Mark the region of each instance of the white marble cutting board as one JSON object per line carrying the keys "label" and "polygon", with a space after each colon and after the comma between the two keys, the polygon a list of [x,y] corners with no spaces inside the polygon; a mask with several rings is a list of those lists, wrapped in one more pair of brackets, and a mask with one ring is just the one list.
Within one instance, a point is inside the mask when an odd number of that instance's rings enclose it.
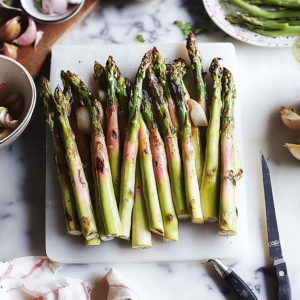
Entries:
{"label": "white marble cutting board", "polygon": [[[98,263],[121,262],[160,261],[177,261],[200,260],[211,258],[231,258],[240,257],[246,254],[248,247],[247,207],[246,199],[245,176],[237,183],[236,198],[238,210],[238,235],[231,237],[218,237],[217,232],[217,224],[194,225],[189,221],[179,221],[179,243],[163,243],[161,237],[153,236],[153,245],[151,249],[141,250],[131,248],[131,243],[118,239],[108,242],[101,242],[101,246],[88,247],[84,246],[84,240],[79,237],[67,235],[61,198],[61,194],[54,163],[52,140],[47,127],[46,172],[46,252],[50,259],[62,263]],[[79,75],[94,94],[97,95],[97,88],[93,80],[93,66],[95,59],[104,65],[107,57],[112,54],[123,75],[133,80],[137,69],[143,55],[151,47],[145,44],[123,45],[58,45],[53,47],[50,82],[53,89],[59,84],[61,85],[60,70],[69,70]],[[236,137],[241,159],[243,163],[243,149],[240,104],[237,67],[235,50],[233,45],[229,43],[208,43],[199,45],[204,61],[204,69],[208,72],[209,65],[214,57],[222,58],[221,64],[232,72],[235,78],[237,87],[237,99],[235,107]],[[156,46],[168,63],[179,57],[184,58],[189,62],[184,44],[157,44]],[[192,97],[194,94],[191,73],[190,70],[184,79]],[[210,95],[211,81],[209,74],[206,78]]]}

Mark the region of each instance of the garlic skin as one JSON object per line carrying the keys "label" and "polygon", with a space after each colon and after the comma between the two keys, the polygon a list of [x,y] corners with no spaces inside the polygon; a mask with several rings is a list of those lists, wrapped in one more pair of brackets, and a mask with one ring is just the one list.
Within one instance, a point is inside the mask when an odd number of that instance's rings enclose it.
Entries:
{"label": "garlic skin", "polygon": [[35,41],[37,32],[37,28],[34,20],[30,17],[28,19],[28,26],[25,32],[18,37],[17,39],[13,40],[13,43],[18,45],[21,46],[28,46],[32,44]]}
{"label": "garlic skin", "polygon": [[68,7],[68,1],[66,0],[39,0],[40,3],[41,1],[41,5],[40,9],[42,13],[47,14],[51,14],[55,13],[57,14],[61,14],[65,13]]}
{"label": "garlic skin", "polygon": [[300,130],[300,116],[297,114],[295,109],[290,109],[283,106],[281,106],[280,109],[279,113],[280,113],[282,121],[289,129],[296,130]]}
{"label": "garlic skin", "polygon": [[19,124],[17,120],[12,120],[12,118],[10,114],[8,113],[8,109],[4,107],[0,107],[0,128],[16,129],[17,128]]}
{"label": "garlic skin", "polygon": [[291,144],[288,143],[284,144],[284,145],[296,159],[300,160],[300,145],[295,144]]}
{"label": "garlic skin", "polygon": [[104,90],[99,90],[99,98],[100,102],[104,104],[107,103],[107,92]]}
{"label": "garlic skin", "polygon": [[91,126],[89,110],[84,106],[78,106],[76,109],[76,114],[77,126],[80,131],[85,134],[91,134]]}
{"label": "garlic skin", "polygon": [[34,49],[36,50],[38,44],[42,38],[42,37],[44,33],[44,32],[39,30],[38,32],[37,30],[36,37],[34,45]]}
{"label": "garlic skin", "polygon": [[0,129],[0,141],[5,138],[11,133],[12,133],[13,130],[11,129],[3,128],[5,129]]}
{"label": "garlic skin", "polygon": [[17,55],[18,47],[7,43],[4,43],[3,54],[8,57],[13,58],[11,59],[17,60]]}
{"label": "garlic skin", "polygon": [[208,124],[207,118],[204,110],[200,104],[196,101],[192,99],[188,99],[187,102],[188,105],[190,110],[190,114],[192,121],[195,126],[207,126]]}
{"label": "garlic skin", "polygon": [[0,28],[0,41],[3,42],[10,42],[17,38],[20,35],[21,31],[21,25],[19,21],[21,18],[22,17],[18,16],[8,21],[2,26]]}
{"label": "garlic skin", "polygon": [[17,93],[12,93],[2,101],[1,105],[7,108],[10,114],[13,119],[18,119],[18,118],[21,114],[24,108],[24,102],[21,96]]}

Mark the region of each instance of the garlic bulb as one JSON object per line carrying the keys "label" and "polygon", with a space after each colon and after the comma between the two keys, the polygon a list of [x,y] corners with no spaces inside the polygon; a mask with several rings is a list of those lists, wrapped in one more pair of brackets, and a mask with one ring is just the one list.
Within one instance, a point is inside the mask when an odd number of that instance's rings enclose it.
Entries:
{"label": "garlic bulb", "polygon": [[19,125],[17,120],[12,120],[12,118],[10,114],[8,113],[8,109],[4,107],[0,107],[0,128],[16,129],[18,126]]}
{"label": "garlic bulb", "polygon": [[19,16],[16,17],[8,21],[2,26],[0,28],[0,41],[3,42],[10,42],[17,38],[20,35],[21,31],[21,25],[19,21],[20,21],[21,17]]}
{"label": "garlic bulb", "polygon": [[25,32],[18,37],[17,39],[13,40],[13,43],[18,45],[21,46],[27,46],[31,44],[35,41],[37,32],[37,28],[34,20],[30,17],[28,19],[28,26]]}
{"label": "garlic bulb", "polygon": [[190,110],[190,114],[192,121],[195,126],[207,126],[208,123],[207,120],[205,112],[201,105],[196,101],[192,99],[188,99],[187,102],[188,105]]}
{"label": "garlic bulb", "polygon": [[76,109],[76,116],[78,129],[83,133],[86,134],[91,134],[91,126],[89,110],[84,106],[78,106]]}
{"label": "garlic bulb", "polygon": [[296,159],[300,160],[300,145],[295,144],[291,144],[288,143],[284,144],[284,145]]}
{"label": "garlic bulb", "polygon": [[290,129],[295,130],[300,130],[300,116],[296,113],[295,109],[290,109],[283,106],[281,107],[279,112],[280,112],[283,123]]}

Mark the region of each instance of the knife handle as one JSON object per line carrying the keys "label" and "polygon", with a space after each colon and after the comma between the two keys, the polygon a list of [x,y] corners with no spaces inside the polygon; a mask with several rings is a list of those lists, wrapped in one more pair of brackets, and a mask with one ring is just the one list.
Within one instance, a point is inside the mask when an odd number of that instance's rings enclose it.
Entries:
{"label": "knife handle", "polygon": [[223,280],[225,280],[227,284],[236,297],[240,300],[258,300],[254,293],[252,291],[244,281],[233,271],[232,272],[224,277]]}
{"label": "knife handle", "polygon": [[288,275],[287,270],[286,263],[284,262],[277,265],[275,265],[275,268],[279,286],[278,297],[279,300],[290,300],[292,299],[291,294],[291,289]]}

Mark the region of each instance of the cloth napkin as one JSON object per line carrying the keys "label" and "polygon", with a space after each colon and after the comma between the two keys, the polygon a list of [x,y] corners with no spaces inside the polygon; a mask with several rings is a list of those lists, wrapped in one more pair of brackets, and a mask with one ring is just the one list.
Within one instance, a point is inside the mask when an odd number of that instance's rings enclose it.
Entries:
{"label": "cloth napkin", "polygon": [[55,276],[57,272],[63,265],[52,261],[45,257],[36,257],[27,257],[14,259],[6,262],[0,262],[0,300],[7,300],[78,300],[140,300],[137,294],[129,288],[127,284],[119,272],[114,269],[110,270],[101,281],[92,283],[84,282],[80,279],[68,278],[56,279]]}

